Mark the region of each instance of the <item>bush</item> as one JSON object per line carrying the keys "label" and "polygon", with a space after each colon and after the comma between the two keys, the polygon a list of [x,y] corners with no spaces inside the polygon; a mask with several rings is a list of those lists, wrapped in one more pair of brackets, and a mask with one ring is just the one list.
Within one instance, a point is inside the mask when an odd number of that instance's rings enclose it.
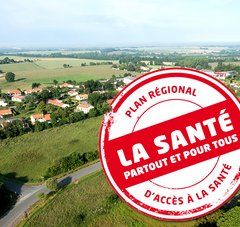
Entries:
{"label": "bush", "polygon": [[76,168],[86,163],[90,162],[99,158],[98,153],[98,151],[93,151],[95,152],[89,152],[81,154],[77,152],[74,152],[67,156],[61,158],[54,163],[54,165],[48,168],[45,174],[45,178],[47,178],[52,177],[71,170]]}
{"label": "bush", "polygon": [[6,81],[9,82],[13,82],[15,79],[15,74],[12,72],[7,72],[5,76]]}
{"label": "bush", "polygon": [[58,184],[57,180],[53,178],[49,178],[46,182],[46,185],[49,190],[54,191],[54,192],[58,190]]}
{"label": "bush", "polygon": [[73,222],[77,225],[79,225],[83,223],[86,218],[87,215],[84,213],[79,213],[81,214],[77,214],[73,219],[74,219]]}

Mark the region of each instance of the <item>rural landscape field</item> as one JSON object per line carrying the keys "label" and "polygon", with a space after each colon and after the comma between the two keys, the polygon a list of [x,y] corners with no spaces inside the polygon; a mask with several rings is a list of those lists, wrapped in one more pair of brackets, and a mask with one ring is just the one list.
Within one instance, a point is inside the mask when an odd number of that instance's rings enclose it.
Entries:
{"label": "rural landscape field", "polygon": [[[177,118],[212,106],[227,97],[234,101],[234,108],[238,106],[240,98],[240,32],[239,28],[240,14],[240,1],[235,0],[169,1],[157,0],[124,0],[120,2],[109,0],[96,1],[70,0],[34,0],[9,0],[1,2],[0,25],[0,218],[0,227],[116,227],[240,227],[240,200],[238,163],[239,157],[234,158],[234,177],[227,181],[233,167],[221,162],[225,154],[225,147],[233,142],[234,150],[230,152],[238,155],[240,145],[238,127],[230,127],[239,124],[238,120],[229,123],[232,115],[238,119],[237,112],[221,106],[216,118],[207,119],[214,111],[199,115],[198,123],[185,124],[193,118],[189,118],[173,124],[175,130],[160,128],[158,140],[150,140],[150,133],[142,138],[150,141],[127,146],[127,141],[119,143],[124,147],[115,149],[114,139],[120,141],[125,135],[115,136],[130,126],[128,119],[138,119],[131,133],[139,132],[134,128],[141,118],[152,106],[156,114],[145,121],[149,128]],[[154,81],[153,91],[135,92],[140,97],[126,107],[120,109],[127,120],[115,119],[119,114],[115,108],[116,96],[121,100],[128,85],[142,80],[141,76],[146,74],[150,77],[157,71],[173,72],[177,69],[187,74],[194,74],[197,83],[206,81],[192,90],[190,79],[184,84],[173,75],[170,87],[151,77],[148,81]],[[144,178],[144,182],[137,182],[144,173],[147,177],[152,173],[146,168],[152,164],[161,172],[165,157],[179,150],[190,151],[191,155],[184,166],[177,163],[176,171],[165,165],[163,176]],[[101,128],[105,127],[103,120],[109,118],[116,126],[116,135],[108,139],[112,146],[98,148],[103,134]],[[196,182],[211,167],[191,168],[214,161],[208,140],[212,139],[225,144],[219,146],[223,153],[219,153],[216,147],[212,149],[217,160],[209,174],[202,181]],[[134,185],[119,187],[117,177],[112,179],[106,171],[106,166],[112,165],[111,170],[127,184],[133,180]],[[185,104],[164,106],[166,100],[185,101],[190,105],[195,105],[193,110],[186,112]],[[158,162],[148,155],[148,149],[144,149],[153,141],[159,158]],[[205,89],[205,84],[214,84],[213,89],[219,95],[219,100]],[[189,190],[182,206],[178,196],[185,190]],[[201,158],[200,163],[193,163],[194,157],[209,155],[208,159]],[[200,191],[188,189],[193,186],[202,186]],[[142,208],[145,213],[133,208],[130,203]],[[160,188],[157,193],[149,191],[155,186]],[[224,137],[217,140],[221,133],[213,129],[222,130]],[[217,177],[209,184],[211,174]],[[160,189],[172,192],[166,196]],[[152,183],[148,191],[144,183]],[[155,125],[151,123],[157,119],[162,119]],[[224,182],[229,182],[229,189],[225,188]],[[201,91],[202,97],[198,97],[195,92]],[[137,134],[130,142],[141,137]],[[111,184],[117,186],[119,190],[114,190]],[[208,190],[203,190],[204,181]],[[215,198],[214,193],[223,195]],[[218,176],[217,168],[222,170]],[[234,129],[237,133],[230,136]],[[106,165],[101,163],[106,158]],[[137,196],[144,198],[141,202]],[[130,193],[135,190],[136,196]],[[151,104],[147,110],[143,108]],[[183,134],[180,129],[184,125]],[[164,108],[159,108],[162,102]],[[199,118],[204,118],[201,124]],[[185,139],[184,133],[189,134]],[[172,175],[179,174],[177,178]],[[195,202],[191,196],[195,196]]]}
{"label": "rural landscape field", "polygon": [[[99,131],[103,117],[103,113],[108,109],[108,101],[126,84],[133,80],[136,76],[149,71],[163,68],[184,66],[212,72],[221,70],[226,72],[225,79],[219,78],[237,94],[240,94],[240,85],[238,74],[240,70],[238,57],[226,56],[222,58],[222,52],[210,52],[215,56],[208,59],[199,54],[197,55],[187,52],[181,57],[167,54],[160,59],[145,56],[146,48],[143,53],[139,50],[134,55],[123,49],[120,56],[113,51],[96,56],[91,52],[89,59],[81,58],[87,52],[78,52],[79,58],[73,57],[71,52],[64,52],[67,56],[62,56],[58,51],[53,54],[62,57],[52,57],[53,52],[27,52],[10,55],[2,55],[2,61],[12,63],[0,64],[1,76],[1,97],[14,112],[10,118],[6,117],[1,118],[2,130],[1,128],[2,138],[0,142],[0,171],[3,181],[8,180],[16,183],[6,187],[10,190],[19,190],[17,185],[26,184],[26,189],[22,191],[23,196],[33,189],[34,194],[29,196],[38,203],[32,203],[28,199],[21,201],[21,194],[17,201],[10,203],[8,207],[15,207],[9,213],[10,219],[6,223],[16,222],[19,226],[146,226],[227,226],[231,223],[236,223],[237,219],[231,220],[238,213],[239,203],[237,199],[230,205],[206,217],[186,222],[166,222],[153,219],[129,208],[112,190],[99,167],[95,168],[82,178],[75,178],[85,169],[98,162],[98,143]],[[32,123],[32,117],[40,113],[44,114],[50,113],[51,121]],[[69,176],[73,179],[62,188],[54,189],[49,184],[53,185],[57,179],[68,178]],[[90,109],[77,112],[78,104],[77,96],[86,96],[82,102],[89,103]],[[15,96],[9,97],[8,92],[17,89],[25,99],[21,102],[13,101]],[[49,97],[53,97],[61,103],[56,108],[48,102]],[[5,77],[10,71],[15,75],[14,81],[8,82]],[[28,202],[32,205],[26,210],[19,207]],[[29,88],[32,93],[23,95]],[[20,216],[16,215],[16,210],[22,214]],[[5,126],[5,122],[9,122],[10,126]],[[21,124],[24,130],[18,129]],[[6,109],[6,107],[1,107],[0,111]],[[221,56],[221,61],[215,60]],[[148,49],[150,55],[152,49]],[[167,50],[171,53],[171,48]],[[38,89],[36,94],[34,89]]]}
{"label": "rural landscape field", "polygon": [[[38,82],[46,86],[52,84],[52,80],[57,80],[60,82],[66,81],[70,79],[75,80],[79,82],[94,79],[93,80],[110,78],[114,74],[116,74],[116,70],[112,69],[110,65],[92,66],[88,66],[84,67],[80,65],[83,63],[89,64],[91,62],[105,62],[100,60],[79,59],[63,58],[57,59],[59,58],[32,58],[34,62],[28,62],[19,64],[17,63],[9,64],[0,66],[2,71],[9,72],[13,72],[17,75],[17,80],[10,85],[4,81],[6,80],[0,76],[1,87],[3,90],[20,88],[25,89],[30,88],[33,82]],[[71,68],[63,68],[63,64],[68,64],[72,66]],[[124,71],[118,71],[117,74],[122,75],[124,74]],[[15,57],[13,58],[17,60],[23,58]],[[0,59],[5,57],[1,56]]]}

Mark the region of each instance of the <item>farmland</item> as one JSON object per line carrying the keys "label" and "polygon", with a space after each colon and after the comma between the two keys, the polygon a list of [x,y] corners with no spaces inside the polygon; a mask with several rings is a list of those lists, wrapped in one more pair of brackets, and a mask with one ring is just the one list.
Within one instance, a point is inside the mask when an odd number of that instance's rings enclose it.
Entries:
{"label": "farmland", "polygon": [[[118,75],[122,75],[126,72],[122,70],[113,70],[110,65],[80,66],[83,63],[96,62],[104,62],[99,60],[78,59],[66,58],[30,58],[34,62],[28,62],[8,64],[4,64],[0,65],[0,70],[7,72],[14,72],[16,75],[15,82],[7,83],[4,78],[0,78],[0,88],[4,90],[18,88],[25,89],[30,87],[33,82],[37,82],[42,84],[44,86],[51,84],[53,80],[57,80],[60,82],[68,80],[75,80],[78,82],[94,79],[94,80],[99,79],[110,78],[113,74]],[[63,64],[69,64],[72,68],[63,68]],[[14,60],[22,60],[22,57],[15,57]]]}
{"label": "farmland", "polygon": [[16,177],[26,177],[28,181],[36,182],[41,178],[48,167],[52,165],[54,161],[75,151],[80,153],[98,150],[97,149],[97,140],[100,124],[102,117],[97,117],[76,123],[46,130],[45,131],[26,134],[21,136],[0,141],[0,172],[4,174],[11,173],[16,173]]}
{"label": "farmland", "polygon": [[183,222],[175,223],[159,221],[141,214],[128,207],[115,196],[102,173],[103,172],[99,172],[87,178],[86,178],[76,185],[71,185],[58,194],[54,199],[49,202],[42,208],[41,208],[33,214],[24,226],[145,226],[174,227],[183,226],[187,227],[194,226],[196,221]]}

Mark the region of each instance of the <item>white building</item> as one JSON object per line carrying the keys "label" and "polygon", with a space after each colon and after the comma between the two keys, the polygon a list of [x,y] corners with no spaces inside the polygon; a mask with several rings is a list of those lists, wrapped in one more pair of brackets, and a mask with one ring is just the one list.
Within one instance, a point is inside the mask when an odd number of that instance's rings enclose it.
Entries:
{"label": "white building", "polygon": [[79,95],[77,94],[79,93],[75,90],[70,90],[70,92],[69,90],[67,94],[72,97],[75,96]]}
{"label": "white building", "polygon": [[31,118],[31,123],[34,125],[36,121],[43,122],[49,122],[51,121],[51,117],[50,114],[44,114],[46,115],[42,114],[32,114],[30,120]]}
{"label": "white building", "polygon": [[80,103],[76,108],[76,112],[80,112],[81,111],[85,113],[85,114],[89,113],[90,110],[94,108],[93,106],[88,103]]}
{"label": "white building", "polygon": [[22,102],[25,98],[25,96],[17,95],[15,95],[10,99],[14,102]]}
{"label": "white building", "polygon": [[140,70],[146,72],[150,70],[149,67],[141,66],[140,65]]}
{"label": "white building", "polygon": [[87,100],[88,98],[88,94],[80,94],[76,96],[76,99],[80,101]]}
{"label": "white building", "polygon": [[70,105],[68,104],[63,103],[61,100],[55,99],[49,99],[48,101],[48,105],[49,104],[59,107],[63,108],[70,107]]}
{"label": "white building", "polygon": [[6,107],[7,105],[8,104],[4,101],[6,100],[0,99],[0,106],[2,107]]}
{"label": "white building", "polygon": [[221,80],[224,80],[229,77],[233,75],[231,74],[234,72],[230,71],[225,71],[227,72],[215,72],[215,77]]}
{"label": "white building", "polygon": [[126,85],[132,82],[135,78],[133,77],[124,77],[123,80],[124,84],[126,84]]}

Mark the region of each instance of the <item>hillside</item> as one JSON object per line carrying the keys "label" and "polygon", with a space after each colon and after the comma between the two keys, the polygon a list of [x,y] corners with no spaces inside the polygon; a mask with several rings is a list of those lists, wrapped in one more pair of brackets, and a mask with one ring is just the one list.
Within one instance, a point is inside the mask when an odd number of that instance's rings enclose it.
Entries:
{"label": "hillside", "polygon": [[139,213],[130,208],[115,195],[105,179],[104,175],[100,172],[86,178],[76,185],[71,185],[58,194],[54,199],[49,202],[42,208],[41,208],[32,215],[24,226],[30,227],[31,226],[106,226],[147,226],[170,227],[178,227],[182,226],[187,227],[193,227],[196,223],[195,221],[183,222],[165,222],[156,220]]}
{"label": "hillside", "polygon": [[36,181],[41,178],[48,167],[52,165],[54,161],[75,151],[80,153],[98,150],[97,149],[98,133],[102,117],[97,117],[78,122],[70,125],[65,125],[60,127],[48,129],[41,132],[30,133],[17,137],[0,141],[0,172],[3,174],[10,174],[15,175],[18,177],[27,178],[28,181]]}

